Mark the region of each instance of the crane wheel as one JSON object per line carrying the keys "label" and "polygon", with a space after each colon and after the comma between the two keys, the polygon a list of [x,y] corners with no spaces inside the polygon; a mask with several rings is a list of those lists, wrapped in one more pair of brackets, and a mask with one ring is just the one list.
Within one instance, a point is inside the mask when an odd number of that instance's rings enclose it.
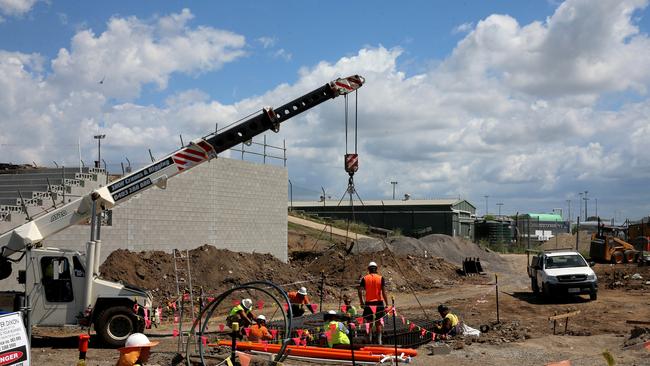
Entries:
{"label": "crane wheel", "polygon": [[624,253],[625,261],[629,263],[635,263],[637,258],[637,252],[634,250],[625,250]]}
{"label": "crane wheel", "polygon": [[612,254],[611,259],[612,263],[616,264],[620,264],[624,263],[625,259],[623,252],[617,251],[613,253]]}
{"label": "crane wheel", "polygon": [[132,308],[125,306],[112,306],[101,311],[95,324],[95,329],[100,339],[107,345],[114,347],[119,347],[123,346],[128,336],[137,331],[137,320]]}

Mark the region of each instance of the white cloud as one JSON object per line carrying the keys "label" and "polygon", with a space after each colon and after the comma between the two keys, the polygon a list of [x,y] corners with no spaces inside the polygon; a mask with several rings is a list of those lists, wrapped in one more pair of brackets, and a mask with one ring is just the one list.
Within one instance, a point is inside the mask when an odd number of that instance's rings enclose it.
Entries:
{"label": "white cloud", "polygon": [[460,24],[452,29],[452,33],[455,34],[462,33],[466,33],[473,29],[474,25],[473,22],[467,22]]}
{"label": "white cloud", "polygon": [[193,17],[189,10],[185,9],[181,13],[159,18],[156,23],[152,24],[134,17],[120,18],[114,17],[109,20],[106,31],[96,36],[92,30],[79,31],[73,38],[70,50],[62,48],[51,64],[54,74],[50,81],[61,89],[71,87],[75,89],[81,88],[98,92],[110,98],[129,99],[138,96],[143,85],[150,83],[156,84],[160,89],[166,88],[170,75],[175,72],[182,72],[196,75],[205,72],[219,69],[224,64],[233,61],[245,55],[244,47],[245,41],[243,36],[230,32],[202,26],[190,28],[187,24]]}
{"label": "white cloud", "polygon": [[41,55],[0,51],[0,143],[31,147],[23,149],[2,149],[3,160],[49,162],[53,159],[75,161],[76,149],[61,149],[61,146],[76,145],[77,140],[92,141],[91,136],[103,122],[108,132],[106,157],[122,159],[127,151],[117,152],[119,157],[111,154],[111,145],[146,152],[146,147],[165,149],[178,145],[178,130],[166,126],[173,110],[181,108],[191,96],[201,103],[200,93],[182,93],[168,101],[170,108],[138,106],[129,102],[139,95],[141,88],[147,84],[153,84],[164,90],[172,73],[183,73],[194,75],[219,69],[223,65],[244,56],[245,39],[241,35],[205,26],[192,27],[187,23],[193,18],[188,9],[178,13],[146,21],[133,17],[122,18],[114,17],[109,20],[105,31],[97,35],[90,29],[78,31],[73,38],[70,49],[61,49],[56,57],[51,60],[51,71],[47,71],[46,61]]}
{"label": "white cloud", "polygon": [[263,36],[265,37],[260,37],[256,40],[264,47],[262,48],[269,48],[275,46],[276,42],[277,42],[277,38],[273,37]]}
{"label": "white cloud", "polygon": [[0,13],[9,16],[20,16],[25,14],[29,12],[33,7],[38,0],[0,0]]}
{"label": "white cloud", "polygon": [[273,57],[278,58],[280,58],[286,61],[290,61],[292,58],[293,57],[291,53],[288,52],[284,49],[278,49],[273,53]]}

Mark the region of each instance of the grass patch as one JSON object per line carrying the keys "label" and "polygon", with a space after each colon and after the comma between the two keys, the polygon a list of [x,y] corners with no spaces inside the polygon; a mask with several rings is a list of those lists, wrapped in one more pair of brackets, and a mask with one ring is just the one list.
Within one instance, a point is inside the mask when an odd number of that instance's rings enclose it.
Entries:
{"label": "grass patch", "polygon": [[292,216],[301,218],[326,225],[330,225],[335,228],[348,231],[354,233],[368,235],[369,233],[369,228],[366,224],[359,222],[350,222],[348,226],[348,220],[338,219],[328,219],[316,216],[317,215],[310,215],[303,212],[299,212],[293,211],[291,214]]}

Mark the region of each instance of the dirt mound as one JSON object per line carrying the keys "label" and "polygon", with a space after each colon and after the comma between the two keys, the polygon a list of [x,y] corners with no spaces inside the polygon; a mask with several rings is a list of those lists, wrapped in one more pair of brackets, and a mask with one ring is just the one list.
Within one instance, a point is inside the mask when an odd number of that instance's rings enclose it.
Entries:
{"label": "dirt mound", "polygon": [[455,283],[459,278],[456,266],[447,262],[441,258],[431,257],[425,258],[421,257],[396,255],[389,250],[374,252],[369,252],[347,255],[342,249],[333,251],[316,257],[305,256],[303,261],[299,261],[306,271],[318,276],[322,271],[325,275],[326,283],[329,288],[342,289],[354,296],[361,277],[367,273],[366,269],[369,262],[374,261],[379,265],[379,272],[387,279],[387,287],[389,291],[406,291],[411,287],[416,290],[436,288]]}
{"label": "dirt mound", "polygon": [[419,239],[407,237],[393,237],[383,240],[379,239],[369,240],[361,240],[355,246],[354,251],[358,253],[369,253],[386,250],[387,249],[401,256],[410,256],[424,258],[435,257],[439,257],[460,266],[464,258],[471,257],[480,259],[485,270],[495,272],[507,271],[509,268],[499,254],[482,248],[476,244],[466,239],[440,234],[432,234]]}
{"label": "dirt mound", "polygon": [[[279,284],[293,282],[307,279],[309,276],[293,265],[284,263],[269,254],[249,253],[238,253],[223,249],[218,249],[212,246],[206,245],[189,251],[192,275],[192,284],[195,289],[202,287],[206,293],[219,293],[236,285],[254,280],[269,280]],[[100,268],[102,277],[109,280],[120,281],[150,289],[158,299],[169,299],[176,297],[176,286],[174,272],[174,264],[172,254],[159,251],[141,252],[137,253],[121,249],[112,252]],[[179,265],[186,265],[186,261],[178,261]]]}
{"label": "dirt mound", "polygon": [[[546,250],[550,250],[562,248],[575,248],[576,244],[576,234],[560,233],[555,237],[547,241],[542,245],[542,249]],[[578,250],[580,252],[588,252],[590,247],[591,239],[591,233],[584,231],[580,231],[579,235]]]}
{"label": "dirt mound", "polygon": [[634,264],[619,264],[615,265],[605,264],[599,264],[594,267],[594,269],[598,277],[599,285],[611,289],[624,289],[630,291],[638,290],[643,291],[650,289],[650,267],[646,266],[638,266]]}
{"label": "dirt mound", "polygon": [[[192,274],[192,284],[197,293],[202,286],[205,293],[218,294],[239,284],[255,280],[269,280],[279,284],[293,284],[287,290],[299,285],[293,283],[302,282],[316,298],[322,272],[325,276],[326,296],[338,297],[343,289],[354,297],[360,279],[366,272],[367,264],[371,261],[378,262],[381,272],[387,280],[389,291],[407,291],[410,287],[417,290],[446,287],[453,285],[459,280],[456,266],[447,262],[443,258],[430,256],[427,258],[408,255],[395,255],[388,250],[370,253],[348,254],[345,244],[341,243],[326,251],[293,251],[290,263],[283,263],[269,254],[239,253],[206,245],[189,251]],[[141,252],[137,253],[121,249],[113,252],[100,267],[102,277],[109,280],[125,282],[151,290],[159,301],[174,299],[176,295],[176,285],[174,273],[174,260],[172,254],[159,251]],[[186,261],[178,261],[178,265],[186,265]]]}

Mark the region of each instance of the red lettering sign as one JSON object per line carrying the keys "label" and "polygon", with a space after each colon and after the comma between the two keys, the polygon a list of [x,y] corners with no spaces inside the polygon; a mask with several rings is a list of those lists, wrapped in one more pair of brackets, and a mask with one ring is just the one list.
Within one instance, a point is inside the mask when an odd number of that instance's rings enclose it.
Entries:
{"label": "red lettering sign", "polygon": [[23,355],[23,353],[19,351],[14,351],[12,352],[5,353],[1,355],[0,356],[0,366],[7,365],[13,361],[20,359]]}

